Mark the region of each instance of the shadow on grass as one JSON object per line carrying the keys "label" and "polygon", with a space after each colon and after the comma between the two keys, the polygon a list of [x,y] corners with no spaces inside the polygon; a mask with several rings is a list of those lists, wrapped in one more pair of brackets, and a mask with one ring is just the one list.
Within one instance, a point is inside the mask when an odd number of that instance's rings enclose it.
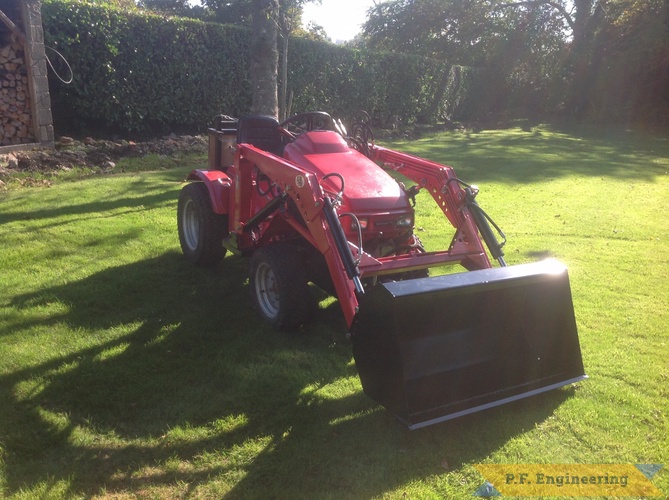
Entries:
{"label": "shadow on grass", "polygon": [[667,173],[666,160],[669,156],[669,141],[666,137],[621,129],[574,127],[570,128],[543,127],[524,130],[494,130],[479,132],[454,132],[412,143],[399,143],[398,150],[409,149],[413,153],[454,167],[460,178],[475,183],[491,181],[527,183],[539,180],[543,181],[574,174],[588,176],[653,181],[656,177]]}
{"label": "shadow on grass", "polygon": [[[52,208],[24,211],[0,212],[0,225],[25,220],[45,222],[40,228],[56,226],[73,222],[80,219],[101,218],[106,217],[110,211],[114,211],[114,215],[126,214],[167,205],[174,206],[178,197],[179,182],[185,178],[186,169],[181,168],[152,174],[151,176],[137,176],[129,185],[124,185],[122,191],[115,192],[110,190],[117,184],[109,184],[108,177],[95,177],[78,181],[81,183],[93,183],[100,182],[100,186],[107,186],[106,190],[100,190],[98,199],[91,201],[81,201],[76,192],[67,192],[67,185],[63,186],[66,191],[57,191],[62,198],[50,200],[46,205]],[[165,189],[165,181],[174,183],[174,189]],[[59,219],[64,217],[70,217],[65,221],[53,224],[52,219]],[[51,196],[48,190],[44,196]],[[117,177],[116,180],[125,178]],[[86,187],[82,190],[88,191]]]}
{"label": "shadow on grass", "polygon": [[[171,253],[152,259],[104,271],[83,280],[15,298],[13,305],[24,310],[58,301],[68,306],[66,312],[50,320],[55,335],[76,335],[86,346],[0,377],[0,440],[3,444],[6,493],[69,482],[68,494],[79,495],[158,488],[186,488],[191,493],[215,480],[226,482],[230,497],[313,497],[343,490],[356,497],[378,495],[409,482],[444,472],[444,459],[454,468],[483,459],[510,439],[548,417],[570,395],[566,389],[412,433],[405,431],[390,415],[355,388],[340,396],[327,392],[335,385],[357,379],[348,343],[342,334],[345,326],[336,302],[321,312],[308,331],[280,335],[268,329],[254,315],[247,295],[245,259],[227,258],[219,268],[205,270],[186,263],[179,254]],[[19,389],[34,384],[29,393]],[[63,338],[63,345],[71,345],[71,339]]]}

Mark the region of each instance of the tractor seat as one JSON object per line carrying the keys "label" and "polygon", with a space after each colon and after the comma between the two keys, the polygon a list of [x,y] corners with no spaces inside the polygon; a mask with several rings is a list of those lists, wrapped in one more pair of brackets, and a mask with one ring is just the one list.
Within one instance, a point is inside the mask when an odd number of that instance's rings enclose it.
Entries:
{"label": "tractor seat", "polygon": [[279,130],[279,122],[274,118],[270,116],[258,115],[249,115],[239,119],[237,131],[237,143],[243,143],[250,144],[258,148],[276,155],[281,156],[283,152],[284,145]]}

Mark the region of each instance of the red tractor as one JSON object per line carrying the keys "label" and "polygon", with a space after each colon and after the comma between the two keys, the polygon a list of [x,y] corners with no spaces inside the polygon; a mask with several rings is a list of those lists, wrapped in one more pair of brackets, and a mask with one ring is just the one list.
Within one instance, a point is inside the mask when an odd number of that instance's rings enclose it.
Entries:
{"label": "red tractor", "polygon": [[[566,267],[553,261],[507,267],[503,254],[504,235],[476,202],[477,188],[458,179],[451,167],[375,145],[369,126],[364,121],[353,124],[350,134],[325,112],[299,114],[281,123],[268,116],[248,116],[237,120],[222,117],[210,131],[209,169],[191,171],[178,203],[178,230],[184,256],[195,264],[214,265],[229,251],[250,258],[250,291],[259,316],[279,330],[295,330],[307,321],[311,308],[310,282],[337,297],[349,330],[354,358],[365,393],[386,407],[412,430],[559,387],[585,379]],[[414,232],[414,198],[422,188],[428,191],[455,231],[449,249],[427,252]],[[460,264],[464,272],[428,277],[430,267]],[[485,248],[500,265],[494,268]]]}

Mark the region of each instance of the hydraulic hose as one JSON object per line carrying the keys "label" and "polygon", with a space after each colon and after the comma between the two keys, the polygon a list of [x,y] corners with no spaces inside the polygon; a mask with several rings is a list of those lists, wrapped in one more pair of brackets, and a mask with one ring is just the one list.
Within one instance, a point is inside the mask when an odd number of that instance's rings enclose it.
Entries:
{"label": "hydraulic hose", "polygon": [[[469,186],[465,188],[466,196],[466,205],[470,210],[479,231],[493,258],[497,260],[502,267],[507,266],[502,248],[506,242],[506,237],[499,227],[490,217],[478,204],[475,199],[475,195],[473,189]],[[498,241],[491,224],[503,239],[502,243]]]}
{"label": "hydraulic hose", "polygon": [[327,195],[324,199],[324,214],[329,226],[339,255],[342,261],[348,277],[354,282],[356,290],[359,294],[364,294],[364,289],[360,280],[360,271],[357,265],[354,257],[352,253],[331,199]]}

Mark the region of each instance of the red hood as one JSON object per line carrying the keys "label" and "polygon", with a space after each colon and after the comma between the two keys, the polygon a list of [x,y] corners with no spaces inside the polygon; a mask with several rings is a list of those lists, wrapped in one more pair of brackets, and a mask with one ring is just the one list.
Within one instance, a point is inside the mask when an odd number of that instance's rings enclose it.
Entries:
{"label": "red hood", "polygon": [[[344,203],[348,209],[357,213],[368,212],[380,213],[410,210],[407,197],[396,181],[374,162],[356,150],[349,148],[344,139],[335,131],[312,131],[300,135],[296,140],[285,147],[284,157],[294,163],[315,173],[320,180],[325,174],[338,173],[345,179]],[[325,179],[324,188],[332,192],[339,192],[341,181],[336,177]]]}

